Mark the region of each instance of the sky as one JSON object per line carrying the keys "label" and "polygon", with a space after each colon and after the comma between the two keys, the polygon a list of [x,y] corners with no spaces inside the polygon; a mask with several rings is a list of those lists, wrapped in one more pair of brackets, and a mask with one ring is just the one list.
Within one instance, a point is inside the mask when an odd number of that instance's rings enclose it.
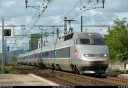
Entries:
{"label": "sky", "polygon": [[[41,32],[49,32],[56,31],[57,27],[33,27],[33,25],[63,25],[64,23],[64,17],[67,17],[68,20],[75,20],[70,23],[72,24],[67,24],[68,26],[68,30],[71,26],[73,28],[73,32],[80,32],[81,30],[81,26],[80,28],[81,22],[81,15],[82,17],[83,25],[106,25],[111,27],[114,25],[113,20],[118,19],[122,20],[125,16],[128,20],[128,0],[105,0],[104,8],[102,8],[103,6],[101,0],[99,0],[99,3],[95,2],[98,0],[48,0],[28,0],[27,6],[28,6],[26,10],[26,7],[25,0],[0,0],[0,19],[1,19],[0,23],[2,26],[2,19],[4,19],[4,29],[11,29],[11,34],[13,34],[9,37],[5,37],[5,45],[6,43],[5,49],[7,45],[8,46],[10,47],[10,50],[14,50],[23,48],[24,49],[28,49],[28,46],[30,34],[38,33],[39,35]],[[107,27],[83,27],[83,32],[97,32],[103,34],[101,35],[107,34]],[[1,29],[0,34],[0,54],[2,51],[2,28],[0,28]],[[47,38],[48,42],[52,42],[54,41],[52,40],[56,38],[56,34],[55,36],[50,36]],[[63,36],[64,34],[64,29],[63,27],[59,27],[60,32],[59,36]],[[8,26],[17,26],[15,25],[20,25],[17,27],[5,27]],[[24,37],[22,36],[20,35],[24,35]],[[20,36],[15,36],[18,35]],[[12,44],[15,43],[17,44]]]}

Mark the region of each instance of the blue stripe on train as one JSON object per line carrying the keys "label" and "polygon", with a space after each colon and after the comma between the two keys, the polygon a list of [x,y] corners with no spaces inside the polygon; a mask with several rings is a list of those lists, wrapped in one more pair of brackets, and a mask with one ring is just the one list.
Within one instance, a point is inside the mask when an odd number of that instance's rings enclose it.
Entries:
{"label": "blue stripe on train", "polygon": [[[55,55],[56,50],[49,50],[51,51],[42,52],[41,56],[42,54],[41,58],[49,58],[53,59],[56,58],[56,53]],[[47,53],[46,57],[45,55],[44,57],[43,53]]]}
{"label": "blue stripe on train", "polygon": [[56,58],[56,53],[55,55],[56,50],[51,50],[50,53],[50,58],[52,59]]}

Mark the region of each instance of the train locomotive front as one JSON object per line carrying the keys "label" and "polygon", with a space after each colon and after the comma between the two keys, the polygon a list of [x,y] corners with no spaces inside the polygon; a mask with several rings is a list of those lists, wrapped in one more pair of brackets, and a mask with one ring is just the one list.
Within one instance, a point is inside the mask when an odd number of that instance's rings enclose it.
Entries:
{"label": "train locomotive front", "polygon": [[76,41],[75,39],[76,45],[71,47],[75,48],[74,49],[75,55],[74,53],[75,58],[74,56],[71,61],[72,61],[73,67],[75,64],[75,71],[79,71],[80,73],[91,74],[100,74],[98,75],[104,74],[106,69],[107,69],[109,62],[109,51],[107,46],[104,42],[103,36],[101,34],[95,33],[79,33],[81,34],[77,34],[77,36]]}

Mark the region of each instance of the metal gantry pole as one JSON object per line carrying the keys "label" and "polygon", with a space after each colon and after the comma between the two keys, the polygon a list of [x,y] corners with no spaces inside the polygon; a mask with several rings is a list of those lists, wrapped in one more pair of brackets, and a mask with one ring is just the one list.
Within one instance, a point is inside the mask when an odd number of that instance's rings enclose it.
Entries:
{"label": "metal gantry pole", "polygon": [[67,20],[66,22],[67,18],[68,17],[64,17],[64,35],[68,34],[67,33]]}
{"label": "metal gantry pole", "polygon": [[43,38],[42,40],[43,34],[41,29],[41,50],[43,46]]}
{"label": "metal gantry pole", "polygon": [[2,19],[2,72],[4,75],[4,19]]}
{"label": "metal gantry pole", "polygon": [[81,18],[81,33],[83,29],[82,28],[82,15]]}

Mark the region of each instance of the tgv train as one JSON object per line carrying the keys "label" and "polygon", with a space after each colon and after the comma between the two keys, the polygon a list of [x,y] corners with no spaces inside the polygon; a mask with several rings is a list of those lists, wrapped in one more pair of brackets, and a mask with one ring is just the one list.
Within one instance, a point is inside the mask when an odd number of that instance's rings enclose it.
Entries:
{"label": "tgv train", "polygon": [[84,33],[80,32],[82,33],[72,33],[59,38],[55,40],[54,44],[41,48],[38,49],[24,54],[20,54],[18,57],[18,64],[22,64],[35,65],[44,66],[55,69],[60,70],[72,71],[74,72],[84,74],[82,73],[93,74],[100,74],[98,75],[104,74],[108,66],[109,60],[109,51],[107,46],[104,42],[103,37],[101,34],[97,33]]}

